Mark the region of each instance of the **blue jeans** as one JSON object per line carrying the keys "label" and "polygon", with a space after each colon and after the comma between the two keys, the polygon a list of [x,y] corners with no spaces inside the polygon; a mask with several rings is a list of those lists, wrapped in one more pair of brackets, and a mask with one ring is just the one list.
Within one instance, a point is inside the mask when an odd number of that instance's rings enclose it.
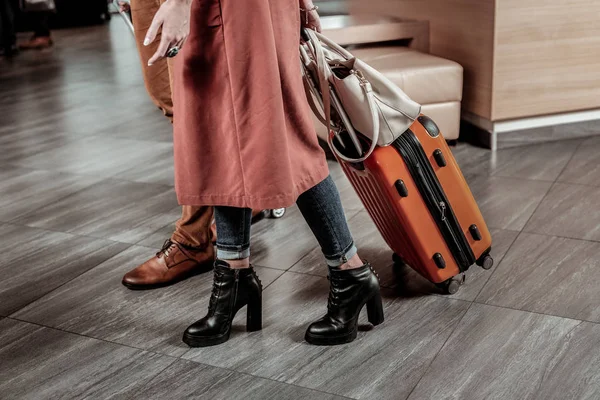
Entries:
{"label": "blue jeans", "polygon": [[[338,191],[332,178],[329,176],[324,180],[298,197],[297,204],[304,218],[313,232],[330,267],[338,267],[345,263],[358,252],[348,227]],[[250,257],[250,249],[251,209],[220,206],[216,206],[214,211],[217,228],[217,258],[224,260],[236,260]]]}

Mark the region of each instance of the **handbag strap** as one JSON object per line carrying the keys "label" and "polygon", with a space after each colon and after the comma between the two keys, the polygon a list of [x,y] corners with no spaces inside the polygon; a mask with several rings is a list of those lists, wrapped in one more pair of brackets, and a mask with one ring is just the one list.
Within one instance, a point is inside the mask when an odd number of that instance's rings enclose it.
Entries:
{"label": "handbag strap", "polygon": [[313,90],[311,89],[310,84],[308,80],[309,78],[305,75],[303,79],[304,88],[309,105],[314,114],[317,118],[323,125],[327,126],[326,119],[321,115],[321,111],[315,102]]}
{"label": "handbag strap", "polygon": [[[329,78],[332,74],[321,44],[321,40],[330,47],[347,59],[352,58],[352,55],[340,46],[313,30],[307,29],[306,32],[309,38],[314,54],[316,67],[323,104],[325,117],[325,125],[328,129],[328,143],[332,151],[341,159],[347,162],[354,163],[364,162],[373,152],[377,146],[379,135],[379,112],[375,103],[374,94],[372,90],[371,84],[355,71],[353,71],[359,81],[367,102],[372,119],[373,131],[371,137],[371,146],[363,157],[355,158],[348,157],[341,153],[333,143],[333,134],[330,129],[331,119],[331,100]],[[344,110],[338,110],[340,113]]]}

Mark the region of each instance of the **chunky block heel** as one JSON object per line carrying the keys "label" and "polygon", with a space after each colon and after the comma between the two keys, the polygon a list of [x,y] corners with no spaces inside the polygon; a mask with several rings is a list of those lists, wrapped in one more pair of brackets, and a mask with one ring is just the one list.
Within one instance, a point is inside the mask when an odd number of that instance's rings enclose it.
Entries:
{"label": "chunky block heel", "polygon": [[384,315],[382,301],[380,294],[376,294],[366,304],[367,308],[367,312],[368,320],[373,326],[379,325],[384,322]]}
{"label": "chunky block heel", "polygon": [[380,325],[384,320],[383,308],[378,279],[376,273],[368,263],[359,268],[346,270],[330,268],[330,292],[328,304],[328,312],[324,317],[310,325],[305,335],[305,340],[309,343],[316,345],[337,345],[351,342],[356,339],[358,320],[361,311],[366,305],[369,322],[374,325]]}
{"label": "chunky block heel", "polygon": [[203,347],[217,345],[225,342],[230,338],[232,322],[237,312],[245,306],[247,307],[247,332],[257,331],[262,328],[262,286],[253,268],[237,269],[231,269],[228,263],[221,260],[216,260],[214,269],[215,277],[207,315],[187,328],[183,336],[183,341],[191,347]]}
{"label": "chunky block heel", "polygon": [[258,331],[262,330],[262,296],[259,296],[258,298],[247,305],[247,331],[250,332]]}

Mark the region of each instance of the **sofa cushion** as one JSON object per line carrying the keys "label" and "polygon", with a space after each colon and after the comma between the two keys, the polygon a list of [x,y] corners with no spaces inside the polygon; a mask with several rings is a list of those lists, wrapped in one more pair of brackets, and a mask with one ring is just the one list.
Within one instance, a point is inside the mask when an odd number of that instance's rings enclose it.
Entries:
{"label": "sofa cushion", "polygon": [[451,102],[429,104],[423,105],[421,112],[434,120],[446,140],[453,140],[458,138],[460,130],[461,102],[456,101]]}
{"label": "sofa cushion", "polygon": [[463,76],[463,69],[461,65],[455,62],[399,46],[380,46],[363,48],[349,49],[353,54],[379,71],[396,84],[411,98],[422,105],[462,100]]}

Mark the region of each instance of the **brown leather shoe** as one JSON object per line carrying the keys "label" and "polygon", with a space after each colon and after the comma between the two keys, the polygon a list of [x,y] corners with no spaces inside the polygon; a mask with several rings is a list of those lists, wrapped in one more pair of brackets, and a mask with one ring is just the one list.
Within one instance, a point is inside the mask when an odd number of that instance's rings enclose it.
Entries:
{"label": "brown leather shoe", "polygon": [[200,274],[212,270],[215,256],[213,247],[211,246],[202,250],[198,250],[180,245],[180,244],[169,239],[165,243],[162,248],[155,256],[129,272],[123,278],[122,283],[130,289],[135,290],[153,289],[170,285],[186,279],[194,275]]}
{"label": "brown leather shoe", "polygon": [[19,47],[21,50],[42,49],[51,47],[54,43],[50,37],[34,37],[29,40],[20,44]]}

